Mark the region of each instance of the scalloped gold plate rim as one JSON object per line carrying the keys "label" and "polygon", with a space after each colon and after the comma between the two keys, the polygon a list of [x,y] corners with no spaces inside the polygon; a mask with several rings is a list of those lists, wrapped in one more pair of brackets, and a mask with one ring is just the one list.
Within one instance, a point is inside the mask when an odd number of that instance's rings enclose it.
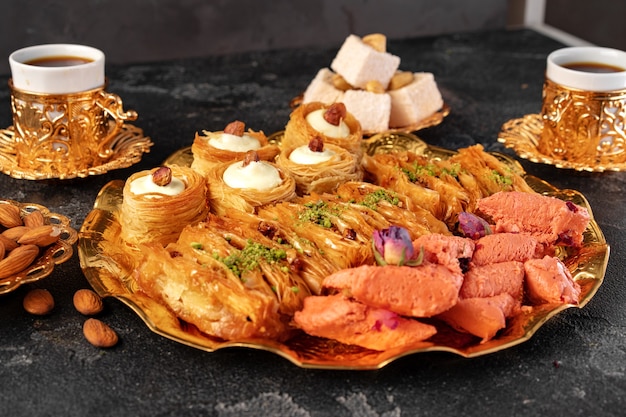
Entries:
{"label": "scalloped gold plate rim", "polygon": [[23,203],[12,200],[5,200],[0,200],[0,204],[10,204],[19,208],[24,215],[35,210],[39,210],[43,214],[45,224],[53,224],[61,230],[60,238],[56,243],[45,248],[35,261],[25,270],[6,278],[0,279],[0,294],[5,294],[13,291],[22,285],[40,280],[50,275],[53,271],[55,266],[65,262],[72,257],[74,252],[73,245],[78,240],[78,232],[70,226],[71,220],[65,216],[59,214],[53,213],[45,206],[33,203]]}
{"label": "scalloped gold plate rim", "polygon": [[[449,335],[443,334],[441,340],[406,349],[377,352],[305,335],[299,336],[284,343],[268,340],[250,340],[222,341],[200,333],[195,327],[183,322],[163,306],[136,290],[131,275],[133,261],[120,247],[120,226],[116,219],[116,213],[122,201],[123,181],[117,180],[109,183],[103,187],[96,199],[93,210],[87,216],[79,233],[78,250],[82,269],[90,284],[98,294],[117,298],[131,308],[153,332],[180,343],[210,352],[231,347],[241,347],[269,351],[282,357],[303,368],[355,370],[368,370],[379,369],[402,357],[418,353],[439,351],[453,353],[467,358],[485,355],[515,346],[529,339],[549,319],[564,310],[573,307],[581,308],[589,302],[603,282],[609,255],[609,246],[593,217],[585,233],[584,245],[581,249],[561,254],[583,290],[578,305],[547,305],[535,307],[513,318],[505,329],[491,341],[481,344],[474,339],[469,344],[466,337],[454,332]],[[449,158],[455,151],[429,146],[412,134],[393,134],[389,135],[378,135],[363,142],[367,152],[385,151],[384,146],[393,148],[394,143],[401,149],[411,150],[433,158]],[[522,173],[535,191],[574,202],[591,210],[586,198],[578,191],[557,189],[548,183],[533,176],[525,175],[520,164],[508,155],[493,153],[517,172]],[[166,159],[165,164],[189,165],[194,158],[189,147],[179,150]],[[273,137],[280,140],[280,132]]]}
{"label": "scalloped gold plate rim", "polygon": [[131,124],[125,123],[113,142],[113,153],[110,159],[100,165],[73,172],[62,173],[52,172],[42,172],[18,166],[14,144],[14,139],[15,132],[13,126],[0,130],[0,172],[18,179],[36,180],[57,179],[63,180],[77,178],[84,178],[90,176],[103,174],[112,170],[130,167],[141,160],[143,153],[147,153],[153,144],[149,137],[144,136],[142,129]]}
{"label": "scalloped gold plate rim", "polygon": [[626,162],[620,163],[607,163],[593,166],[583,163],[559,160],[541,153],[538,149],[538,143],[543,127],[543,121],[540,114],[529,114],[520,118],[512,119],[504,123],[498,136],[498,141],[507,147],[513,149],[520,157],[536,163],[541,163],[554,166],[558,168],[571,169],[579,171],[597,172],[612,171],[626,171]]}

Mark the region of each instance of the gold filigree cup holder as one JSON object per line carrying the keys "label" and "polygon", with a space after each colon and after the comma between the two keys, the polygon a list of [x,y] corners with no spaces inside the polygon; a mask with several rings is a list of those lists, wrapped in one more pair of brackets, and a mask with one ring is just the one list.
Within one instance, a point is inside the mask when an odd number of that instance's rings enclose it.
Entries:
{"label": "gold filigree cup holder", "polygon": [[27,92],[14,88],[9,80],[11,91],[11,105],[13,116],[13,125],[0,131],[0,171],[15,178],[26,179],[66,179],[101,174],[112,169],[127,167],[139,161],[143,153],[148,152],[152,144],[151,140],[143,135],[142,130],[127,123],[137,118],[137,113],[133,111],[124,111],[120,96],[106,92],[103,87],[83,92],[67,94],[48,94]]}
{"label": "gold filigree cup holder", "polygon": [[[502,333],[488,342],[482,344],[453,330],[443,331],[435,338],[421,345],[408,348],[378,352],[301,334],[284,343],[268,340],[246,340],[224,341],[203,334],[196,328],[178,319],[171,311],[137,290],[132,278],[132,272],[137,261],[132,251],[127,250],[120,236],[121,227],[116,216],[122,201],[123,181],[113,181],[104,186],[97,197],[93,209],[86,218],[79,233],[78,252],[82,269],[89,283],[102,296],[115,297],[130,307],[153,332],[177,342],[209,352],[231,347],[244,347],[272,352],[303,368],[358,370],[379,369],[399,358],[413,354],[436,351],[453,353],[465,357],[474,357],[488,354],[512,347],[529,339],[549,319],[565,309],[586,306],[603,282],[609,255],[609,247],[593,216],[585,233],[583,247],[575,250],[564,251],[560,255],[571,271],[574,278],[581,285],[582,291],[578,305],[546,305],[532,308],[516,316]],[[425,156],[446,159],[456,153],[450,150],[429,146],[414,135],[405,133],[393,133],[376,136],[364,141],[365,151],[369,153],[411,150]],[[525,179],[536,192],[572,201],[592,211],[584,195],[572,190],[560,190],[536,177],[525,175]],[[189,146],[172,154],[164,163],[189,166],[194,159]],[[501,154],[493,154],[523,176],[522,166],[511,157]],[[279,145],[283,132],[277,132],[269,137]]]}
{"label": "gold filigree cup holder", "polygon": [[588,91],[567,87],[546,79],[543,88],[543,101],[541,113],[527,115],[521,118],[511,120],[502,125],[498,140],[517,152],[519,156],[534,162],[549,164],[558,167],[592,172],[615,171],[622,171],[626,169],[626,90],[604,91],[600,92]]}
{"label": "gold filigree cup holder", "polygon": [[558,168],[569,169],[580,171],[596,172],[613,171],[626,171],[626,162],[617,163],[613,162],[598,164],[589,164],[588,162],[568,161],[562,160],[549,155],[545,155],[539,150],[538,146],[543,129],[544,123],[541,114],[529,114],[520,118],[512,119],[503,124],[498,136],[498,141],[516,152],[519,157],[537,163],[541,163],[554,166]]}
{"label": "gold filigree cup holder", "polygon": [[11,200],[0,200],[0,204],[10,204],[19,208],[23,216],[31,212],[36,210],[40,211],[44,218],[44,223],[53,225],[60,229],[60,237],[58,241],[52,245],[43,249],[40,254],[32,264],[26,269],[7,278],[0,279],[0,294],[4,294],[13,291],[22,285],[40,280],[50,275],[56,266],[68,260],[73,256],[74,250],[73,246],[78,239],[78,234],[76,230],[72,228],[70,219],[60,214],[50,212],[50,210],[44,206],[33,203],[22,203]]}

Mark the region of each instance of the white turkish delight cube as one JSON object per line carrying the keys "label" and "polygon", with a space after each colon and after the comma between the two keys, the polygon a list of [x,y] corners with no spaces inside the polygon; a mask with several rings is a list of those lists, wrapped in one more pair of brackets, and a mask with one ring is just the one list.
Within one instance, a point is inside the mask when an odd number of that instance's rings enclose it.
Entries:
{"label": "white turkish delight cube", "polygon": [[347,90],[344,94],[341,100],[345,105],[347,110],[360,122],[363,132],[379,132],[388,130],[391,107],[391,100],[388,94],[384,94],[370,92],[363,90]]}
{"label": "white turkish delight cube", "polygon": [[303,95],[303,103],[315,102],[332,103],[339,101],[344,92],[336,88],[333,83],[332,80],[334,74],[329,68],[321,68],[306,89]]}
{"label": "white turkish delight cube", "polygon": [[387,91],[391,98],[391,111],[389,123],[390,127],[401,127],[410,125],[418,122],[431,115],[442,108],[443,104],[443,100],[432,73],[419,72],[414,74],[414,80],[409,84],[399,89]]}
{"label": "white turkish delight cube", "polygon": [[355,35],[349,35],[346,39],[333,60],[331,64],[331,69],[341,76],[351,85],[358,88],[365,88],[367,82],[374,80],[379,82],[386,89],[391,79],[398,68],[400,63],[400,58],[387,52],[379,52],[363,42],[361,38]]}

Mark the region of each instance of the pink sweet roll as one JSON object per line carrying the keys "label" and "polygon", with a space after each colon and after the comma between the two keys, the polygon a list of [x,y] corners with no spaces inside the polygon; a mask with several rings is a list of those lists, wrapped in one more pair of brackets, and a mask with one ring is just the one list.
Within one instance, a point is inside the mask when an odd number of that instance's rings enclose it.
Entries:
{"label": "pink sweet roll", "polygon": [[534,193],[514,192],[499,192],[478,201],[477,206],[478,211],[491,218],[495,226],[495,232],[525,233],[534,236],[540,243],[579,247],[582,243],[584,238],[583,234],[590,220],[590,215],[587,209],[571,202],[552,197]]}

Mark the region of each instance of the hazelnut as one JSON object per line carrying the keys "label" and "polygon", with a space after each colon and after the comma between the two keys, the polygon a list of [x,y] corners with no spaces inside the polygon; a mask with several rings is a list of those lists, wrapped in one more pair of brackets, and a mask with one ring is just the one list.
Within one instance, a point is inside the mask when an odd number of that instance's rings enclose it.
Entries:
{"label": "hazelnut", "polygon": [[324,113],[323,118],[330,124],[335,126],[339,126],[341,120],[345,119],[347,114],[347,110],[345,104],[340,102],[338,102],[330,105]]}
{"label": "hazelnut", "polygon": [[253,150],[251,150],[246,152],[243,162],[242,166],[244,167],[248,166],[251,162],[259,162],[260,158],[257,152]]}
{"label": "hazelnut", "polygon": [[23,306],[26,311],[31,314],[36,315],[46,315],[50,313],[54,307],[55,303],[53,297],[49,291],[45,289],[34,289],[29,291],[26,295],[23,300]]}
{"label": "hazelnut", "polygon": [[309,142],[308,147],[312,152],[323,152],[324,148],[324,143],[322,138],[318,136],[314,136]]}
{"label": "hazelnut", "polygon": [[172,179],[172,175],[171,168],[163,166],[155,170],[152,174],[152,179],[155,184],[161,186],[166,186],[170,183]]}
{"label": "hazelnut", "polygon": [[245,125],[243,122],[239,121],[234,121],[230,123],[224,128],[224,133],[235,135],[240,137],[243,136],[245,129]]}

